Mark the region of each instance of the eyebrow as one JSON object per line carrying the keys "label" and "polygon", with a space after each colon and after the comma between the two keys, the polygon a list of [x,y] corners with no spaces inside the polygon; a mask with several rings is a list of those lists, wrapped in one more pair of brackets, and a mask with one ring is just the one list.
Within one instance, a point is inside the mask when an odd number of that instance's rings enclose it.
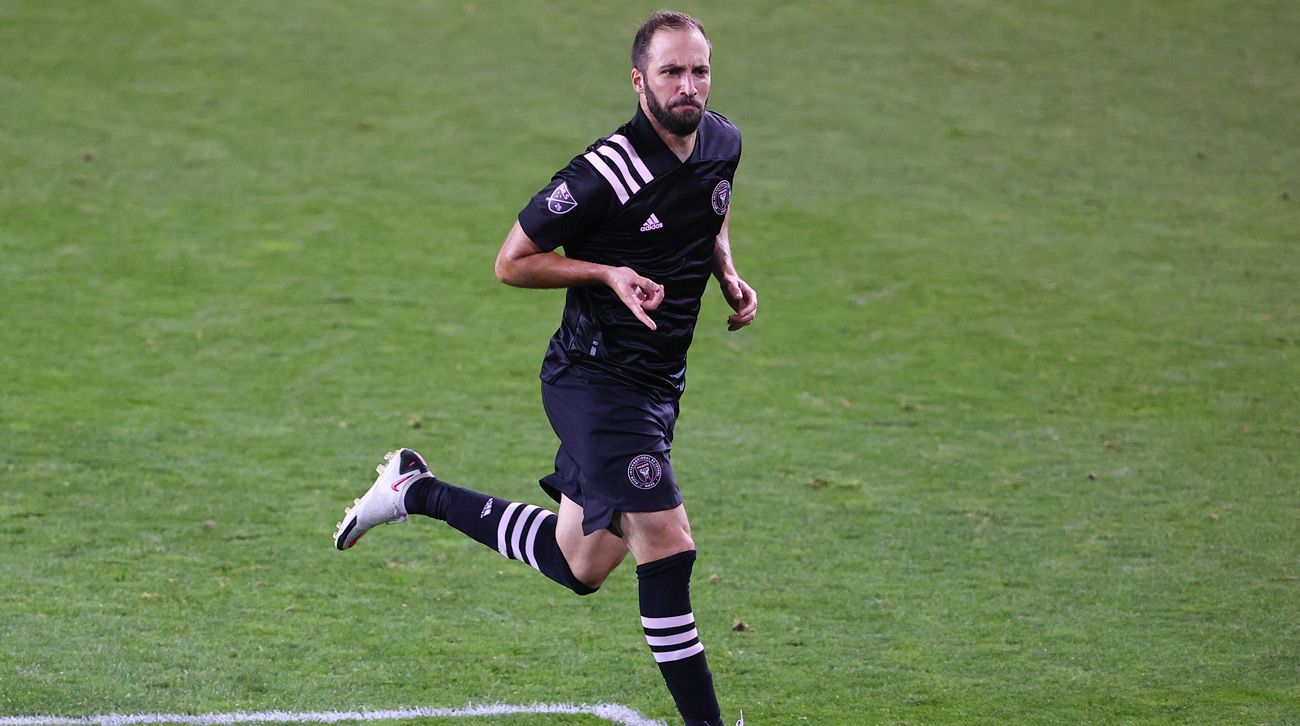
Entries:
{"label": "eyebrow", "polygon": [[[683,69],[687,68],[686,64],[666,63],[659,67],[659,71],[667,71]],[[706,63],[690,66],[692,71],[706,70],[710,70],[710,65]]]}

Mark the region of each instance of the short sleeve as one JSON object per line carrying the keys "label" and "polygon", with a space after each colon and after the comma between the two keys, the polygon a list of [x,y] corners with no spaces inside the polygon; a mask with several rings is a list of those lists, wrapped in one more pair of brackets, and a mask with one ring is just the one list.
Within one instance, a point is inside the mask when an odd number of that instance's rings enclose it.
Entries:
{"label": "short sleeve", "polygon": [[587,163],[578,157],[553,177],[548,185],[535,195],[518,215],[521,228],[540,249],[550,251],[562,246],[578,244],[597,228],[605,218],[609,201],[608,186]]}

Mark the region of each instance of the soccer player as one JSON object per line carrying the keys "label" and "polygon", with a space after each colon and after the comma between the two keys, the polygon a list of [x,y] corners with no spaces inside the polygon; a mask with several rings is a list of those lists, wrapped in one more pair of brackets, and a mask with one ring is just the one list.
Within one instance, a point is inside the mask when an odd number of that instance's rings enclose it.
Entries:
{"label": "soccer player", "polygon": [[369,528],[419,514],[441,520],[510,559],[520,560],[581,596],[595,592],[630,550],[636,563],[641,621],[649,648],[686,724],[715,726],[723,722],[688,595],[696,550],[670,456],[674,427],[685,382],[686,355],[710,275],[716,278],[733,312],[726,323],[733,332],[753,322],[757,311],[757,295],[735,270],[728,237],[730,190],[741,151],[739,131],[724,117],[706,108],[711,84],[711,45],[700,23],[686,14],[660,11],[638,29],[632,47],[631,83],[640,100],[634,118],[575,157],[521,211],[495,259],[496,276],[507,285],[529,288],[568,288],[563,318],[547,349],[541,371],[543,405],[560,442],[553,472],[540,480],[544,490],[558,502],[558,513],[453,486],[431,474],[424,458],[409,448],[390,453],[371,489],[348,510],[334,535],[337,549],[349,549]]}

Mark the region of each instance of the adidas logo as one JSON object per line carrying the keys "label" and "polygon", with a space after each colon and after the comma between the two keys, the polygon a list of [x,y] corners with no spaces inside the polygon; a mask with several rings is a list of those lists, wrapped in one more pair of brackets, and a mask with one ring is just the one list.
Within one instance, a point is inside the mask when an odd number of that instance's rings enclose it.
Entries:
{"label": "adidas logo", "polygon": [[663,228],[663,224],[657,219],[656,215],[652,213],[640,228],[641,233]]}
{"label": "adidas logo", "polygon": [[485,518],[491,513],[494,502],[494,498],[489,498],[482,509],[480,515],[480,519]]}

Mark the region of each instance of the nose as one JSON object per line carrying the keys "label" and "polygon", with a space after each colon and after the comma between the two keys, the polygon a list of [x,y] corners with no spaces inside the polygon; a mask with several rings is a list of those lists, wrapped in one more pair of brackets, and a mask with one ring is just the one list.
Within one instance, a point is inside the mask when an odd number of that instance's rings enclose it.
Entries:
{"label": "nose", "polygon": [[683,75],[683,80],[680,85],[679,91],[685,98],[694,98],[698,93],[694,79],[691,73],[687,73]]}

